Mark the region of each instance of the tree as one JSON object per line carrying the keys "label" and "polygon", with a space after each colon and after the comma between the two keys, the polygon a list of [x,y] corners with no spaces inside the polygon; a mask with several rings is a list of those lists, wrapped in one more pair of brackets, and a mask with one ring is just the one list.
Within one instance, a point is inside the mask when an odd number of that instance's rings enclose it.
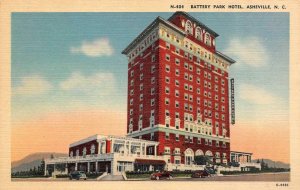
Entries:
{"label": "tree", "polygon": [[196,165],[206,165],[208,162],[208,164],[212,164],[213,163],[210,158],[210,157],[202,155],[198,156],[196,156],[194,157],[194,161]]}

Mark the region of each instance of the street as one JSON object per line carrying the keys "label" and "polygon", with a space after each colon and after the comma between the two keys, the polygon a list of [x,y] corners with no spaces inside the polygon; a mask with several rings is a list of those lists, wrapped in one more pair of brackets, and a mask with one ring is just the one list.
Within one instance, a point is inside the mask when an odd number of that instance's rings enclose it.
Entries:
{"label": "street", "polygon": [[[170,179],[172,180],[159,180],[162,181],[265,181],[272,182],[272,181],[276,182],[280,181],[282,182],[286,182],[290,181],[290,173],[265,173],[263,174],[248,174],[244,175],[226,176],[216,176],[208,178],[179,178],[181,177]],[[12,181],[53,181],[70,182],[74,182],[74,181],[78,182],[78,180],[69,180],[69,178],[12,178]],[[84,182],[93,181],[98,181],[95,179],[89,179],[85,180],[79,180]],[[134,180],[143,181],[150,181],[150,179],[136,179]],[[101,179],[100,181],[97,182],[101,182]]]}

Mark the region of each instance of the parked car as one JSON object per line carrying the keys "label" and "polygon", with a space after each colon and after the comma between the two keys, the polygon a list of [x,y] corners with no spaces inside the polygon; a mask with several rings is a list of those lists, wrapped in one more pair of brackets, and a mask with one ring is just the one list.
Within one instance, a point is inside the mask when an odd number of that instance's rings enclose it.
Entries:
{"label": "parked car", "polygon": [[191,177],[194,178],[200,178],[211,177],[211,174],[206,170],[198,170],[200,171],[196,171],[192,173]]}
{"label": "parked car", "polygon": [[69,174],[69,178],[70,180],[74,179],[78,180],[82,179],[86,180],[87,178],[87,177],[84,171],[74,171]]}
{"label": "parked car", "polygon": [[171,179],[173,178],[171,174],[169,173],[171,172],[166,171],[163,171],[159,172],[151,174],[151,180],[155,180],[166,179]]}

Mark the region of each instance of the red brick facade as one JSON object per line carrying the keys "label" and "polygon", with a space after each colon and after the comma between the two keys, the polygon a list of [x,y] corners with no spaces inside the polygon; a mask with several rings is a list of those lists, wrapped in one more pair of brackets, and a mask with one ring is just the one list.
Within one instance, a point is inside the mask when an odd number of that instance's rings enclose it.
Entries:
{"label": "red brick facade", "polygon": [[[167,32],[161,31],[152,34],[146,28],[144,37],[138,36],[139,44],[131,47],[131,50],[125,53],[129,57],[128,72],[128,115],[127,132],[129,136],[150,140],[159,141],[158,155],[163,155],[166,147],[170,147],[171,163],[175,162],[172,153],[175,148],[180,148],[181,156],[184,156],[184,152],[187,148],[191,148],[195,152],[199,149],[205,152],[209,150],[215,155],[216,152],[221,155],[221,161],[223,153],[226,153],[226,158],[229,162],[230,148],[229,140],[230,136],[228,74],[227,68],[230,64],[226,66],[222,62],[222,68],[215,65],[221,65],[216,60],[219,55],[215,46],[215,39],[218,35],[210,29],[205,26],[188,15],[183,13],[175,13],[166,24],[170,31],[181,30],[186,33],[182,41],[170,42],[176,38]],[[210,127],[201,130],[200,127],[189,127],[188,123],[189,119],[193,123],[204,124]],[[164,127],[171,131],[168,138],[158,127]],[[185,142],[186,135],[193,139],[193,143],[189,143]],[[155,118],[152,127],[150,122],[151,116]],[[202,143],[197,143],[199,137]],[[206,146],[205,141],[211,141]],[[148,130],[157,127],[157,130]],[[186,28],[190,24],[190,30]],[[179,139],[175,139],[176,133]],[[184,157],[180,161],[184,163]],[[160,37],[165,34],[165,38]],[[227,144],[223,148],[223,144]],[[180,121],[180,124],[175,120]]]}

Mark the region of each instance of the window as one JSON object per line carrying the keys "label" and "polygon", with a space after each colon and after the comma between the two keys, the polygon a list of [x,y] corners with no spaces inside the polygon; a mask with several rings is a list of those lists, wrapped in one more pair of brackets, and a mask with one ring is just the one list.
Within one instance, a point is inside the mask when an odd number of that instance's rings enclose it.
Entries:
{"label": "window", "polygon": [[143,70],[143,63],[141,63],[140,66],[140,70]]}
{"label": "window", "polygon": [[178,76],[180,75],[179,69],[175,69],[175,75]]}
{"label": "window", "polygon": [[197,140],[197,144],[201,144],[201,138],[198,137]]}
{"label": "window", "polygon": [[189,105],[189,110],[192,111],[193,111],[193,106],[191,105]]}
{"label": "window", "polygon": [[168,77],[166,77],[165,80],[166,83],[169,83],[170,82],[170,78]]}
{"label": "window", "polygon": [[189,142],[189,138],[186,134],[185,137],[185,142]]}
{"label": "window", "polygon": [[144,100],[143,99],[143,94],[140,94],[140,101]]}
{"label": "window", "polygon": [[189,65],[189,70],[192,71],[193,71],[193,66],[191,65]]}
{"label": "window", "polygon": [[177,101],[175,101],[175,107],[178,108],[179,108],[179,102]]}
{"label": "window", "polygon": [[179,90],[175,90],[175,97],[179,97]]}
{"label": "window", "polygon": [[216,141],[216,147],[219,147],[219,141]]}
{"label": "window", "polygon": [[224,87],[225,83],[224,78],[223,80],[222,78],[221,83]]}
{"label": "window", "polygon": [[188,80],[188,73],[184,73],[184,79],[187,80]]}
{"label": "window", "polygon": [[184,85],[184,89],[187,90],[188,90],[188,84],[185,83]]}
{"label": "window", "polygon": [[169,110],[165,110],[165,116],[168,117],[170,116],[170,114]]}
{"label": "window", "polygon": [[154,84],[155,82],[155,77],[151,77],[151,84]]}
{"label": "window", "polygon": [[218,85],[215,85],[215,90],[217,93],[218,89]]}
{"label": "window", "polygon": [[188,104],[186,103],[184,103],[184,108],[187,112],[188,108]]}
{"label": "window", "polygon": [[221,93],[224,94],[225,94],[225,89],[223,88],[221,88]]}
{"label": "window", "polygon": [[189,81],[193,81],[193,75],[189,75]]}
{"label": "window", "polygon": [[184,64],[184,68],[187,69],[188,69],[188,63],[185,62]]}
{"label": "window", "polygon": [[193,102],[193,95],[189,95],[189,101],[192,102]]}
{"label": "window", "polygon": [[144,73],[140,74],[140,80],[143,80],[143,76],[144,78],[143,74]]}
{"label": "window", "polygon": [[217,103],[215,103],[215,110],[218,110],[219,108],[219,104]]}
{"label": "window", "polygon": [[154,55],[153,54],[151,58],[152,62],[155,62],[156,60],[156,56]]}
{"label": "window", "polygon": [[170,72],[170,66],[168,65],[166,65],[166,69],[165,67],[166,72]]}
{"label": "window", "polygon": [[131,73],[131,77],[135,76],[134,75],[134,70],[132,70]]}
{"label": "window", "polygon": [[185,30],[187,33],[192,35],[193,34],[192,23],[188,20],[187,22],[186,20],[185,29]]}
{"label": "window", "polygon": [[207,32],[205,35],[205,44],[209,46],[211,46],[211,38],[209,34]]}
{"label": "window", "polygon": [[215,95],[215,99],[217,102],[218,98],[218,95]]}
{"label": "window", "polygon": [[180,61],[177,57],[175,60],[175,64],[178,65],[180,65]]}
{"label": "window", "polygon": [[175,118],[178,119],[179,119],[179,112],[175,112]]}
{"label": "window", "polygon": [[[189,56],[189,60],[192,61],[193,57],[193,55],[191,53]],[[189,48],[192,50],[192,47]]]}
{"label": "window", "polygon": [[134,79],[132,79],[130,83],[130,86],[134,86]]}
{"label": "window", "polygon": [[168,54],[167,53],[165,59],[168,61],[170,61],[170,55]]}
{"label": "window", "polygon": [[143,84],[144,83],[140,84],[140,91],[144,90],[143,89]]}
{"label": "window", "polygon": [[198,27],[196,29],[196,39],[201,40],[202,40],[202,34],[201,29],[202,28]]}
{"label": "window", "polygon": [[[186,51],[184,54],[185,59],[186,58],[188,58],[188,53]],[[186,46],[187,46],[187,45],[186,44]]]}
{"label": "window", "polygon": [[130,109],[130,115],[133,115],[133,109]]}
{"label": "window", "polygon": [[166,87],[165,89],[165,93],[168,94],[170,93],[170,91],[169,87]]}
{"label": "window", "polygon": [[197,104],[200,105],[200,99],[201,98],[197,97]]}
{"label": "window", "polygon": [[221,101],[224,103],[225,102],[225,98],[223,97],[221,97]]}
{"label": "window", "polygon": [[130,101],[130,105],[133,105],[133,98],[131,98]]}
{"label": "window", "polygon": [[166,48],[169,49],[170,49],[170,44],[168,43],[166,43]]}
{"label": "window", "polygon": [[197,84],[200,84],[200,78],[198,76],[197,78],[196,81],[197,79]]}
{"label": "window", "polygon": [[175,52],[176,54],[180,54],[180,49],[178,48],[176,48]]}
{"label": "window", "polygon": [[189,85],[189,91],[193,91],[193,86],[191,85]]}
{"label": "window", "polygon": [[169,137],[169,133],[165,133],[165,139],[169,139],[170,135]]}
{"label": "window", "polygon": [[154,73],[155,71],[155,65],[152,65],[151,68],[151,73]]}
{"label": "window", "polygon": [[165,147],[164,150],[165,155],[166,154],[170,154],[170,147]]}
{"label": "window", "polygon": [[154,140],[154,133],[151,133],[150,140]]}
{"label": "window", "polygon": [[201,89],[197,88],[197,94],[200,94],[200,90]]}
{"label": "window", "polygon": [[169,98],[165,98],[165,105],[169,105]]}
{"label": "window", "polygon": [[155,99],[151,99],[151,106],[154,106],[155,104]]}
{"label": "window", "polygon": [[139,111],[143,111],[143,104],[140,104],[139,107]]}
{"label": "window", "polygon": [[184,95],[184,99],[187,100],[188,100],[188,94],[186,92]]}
{"label": "window", "polygon": [[205,139],[205,145],[208,145],[208,139]]}
{"label": "window", "polygon": [[217,84],[218,80],[218,77],[216,75],[215,77],[215,81]]}
{"label": "window", "polygon": [[153,88],[155,87],[151,88],[151,95],[154,95],[155,93],[155,88]]}
{"label": "window", "polygon": [[177,80],[175,80],[175,86],[179,87],[179,81]]}

